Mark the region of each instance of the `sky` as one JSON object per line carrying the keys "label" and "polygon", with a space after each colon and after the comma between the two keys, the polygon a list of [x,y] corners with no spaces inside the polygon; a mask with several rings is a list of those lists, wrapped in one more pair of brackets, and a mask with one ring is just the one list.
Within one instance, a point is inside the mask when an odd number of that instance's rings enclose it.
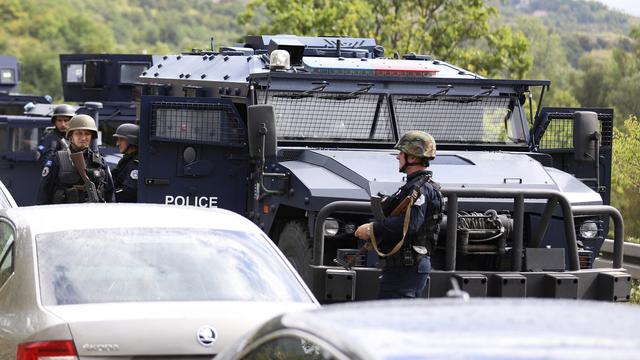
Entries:
{"label": "sky", "polygon": [[640,1],[636,0],[595,0],[602,3],[613,9],[619,10],[628,14],[640,17]]}

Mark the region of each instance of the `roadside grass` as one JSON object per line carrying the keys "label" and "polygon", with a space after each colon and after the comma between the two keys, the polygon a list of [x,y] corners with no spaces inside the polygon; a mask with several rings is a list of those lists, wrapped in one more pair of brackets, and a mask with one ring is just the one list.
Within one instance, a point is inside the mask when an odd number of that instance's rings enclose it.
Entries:
{"label": "roadside grass", "polygon": [[[630,296],[630,303],[636,304],[640,304],[640,280],[632,280],[632,286]],[[633,243],[640,244],[640,238],[631,237],[627,237],[625,241]]]}
{"label": "roadside grass", "polygon": [[640,280],[632,280],[632,286],[630,296],[630,303],[635,304],[640,304]]}

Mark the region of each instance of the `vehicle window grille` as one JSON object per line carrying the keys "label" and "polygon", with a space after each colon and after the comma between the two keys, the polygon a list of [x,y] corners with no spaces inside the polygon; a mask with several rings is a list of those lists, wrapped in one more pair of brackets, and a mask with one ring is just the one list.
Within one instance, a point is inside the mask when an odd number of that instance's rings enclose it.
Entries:
{"label": "vehicle window grille", "polygon": [[[548,115],[550,119],[540,140],[539,147],[541,150],[562,149],[573,149],[573,112],[565,113],[553,113]],[[601,146],[611,146],[612,142],[613,124],[612,116],[608,114],[597,114],[600,121],[600,131],[602,135],[602,142]]]}
{"label": "vehicle window grille", "polygon": [[291,141],[361,142],[395,142],[389,112],[387,95],[365,94],[330,93],[326,92],[316,93],[273,91],[263,91],[258,94],[261,103],[265,103],[265,96],[268,96],[266,103],[273,105],[276,118],[277,139]]}
{"label": "vehicle window grille", "polygon": [[185,103],[157,102],[152,104],[151,130],[150,139],[159,141],[205,144],[237,147],[246,146],[246,131],[243,123],[232,104]]}
{"label": "vehicle window grille", "polygon": [[567,119],[561,118],[554,118],[549,122],[540,142],[539,148],[542,150],[555,149],[573,149],[573,120],[572,117]]}
{"label": "vehicle window grille", "polygon": [[462,143],[524,143],[525,139],[522,124],[518,115],[513,117],[514,99],[509,97],[481,97],[445,96],[431,97],[427,95],[421,96],[393,95],[392,102],[400,134],[412,130],[421,130],[430,133],[437,142]]}
{"label": "vehicle window grille", "polygon": [[303,150],[288,150],[284,149],[286,150],[280,150],[277,155],[277,157],[278,161],[288,161],[297,160],[303,152]]}

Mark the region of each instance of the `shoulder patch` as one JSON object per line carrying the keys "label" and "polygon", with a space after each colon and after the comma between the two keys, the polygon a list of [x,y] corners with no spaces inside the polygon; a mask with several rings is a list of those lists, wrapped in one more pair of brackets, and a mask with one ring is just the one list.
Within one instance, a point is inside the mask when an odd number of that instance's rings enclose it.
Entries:
{"label": "shoulder patch", "polygon": [[425,197],[422,193],[420,196],[414,203],[415,206],[420,206],[424,204],[425,200]]}
{"label": "shoulder patch", "polygon": [[137,180],[138,178],[138,171],[139,170],[135,169],[131,171],[130,174],[131,179]]}
{"label": "shoulder patch", "polygon": [[42,171],[42,177],[46,177],[49,174],[50,170],[49,166],[45,166]]}

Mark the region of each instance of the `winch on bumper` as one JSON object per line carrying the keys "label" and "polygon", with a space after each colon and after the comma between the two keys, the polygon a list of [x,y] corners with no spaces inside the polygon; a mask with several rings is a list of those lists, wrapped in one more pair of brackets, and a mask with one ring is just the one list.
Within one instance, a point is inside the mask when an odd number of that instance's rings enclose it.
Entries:
{"label": "winch on bumper", "polygon": [[[622,267],[624,231],[622,217],[616,208],[604,205],[593,205],[573,206],[562,193],[552,190],[522,189],[517,190],[501,189],[444,188],[442,192],[447,200],[446,218],[438,247],[432,256],[433,262],[438,265],[438,256],[442,256],[440,267],[435,265],[423,297],[443,297],[450,290],[452,277],[469,296],[511,297],[540,297],[586,299],[612,301],[629,301],[632,277]],[[336,212],[372,212],[371,203],[356,201],[337,201],[327,205],[318,213],[315,223],[314,259],[312,288],[318,299],[327,302],[373,299],[377,298],[379,269],[371,267],[357,267],[348,268],[325,265],[324,252],[324,221]],[[585,269],[585,262],[581,257],[574,219],[580,216],[606,216],[614,222],[614,246],[613,269]],[[539,247],[524,247],[525,199],[542,199],[546,200],[535,230],[527,235],[527,244],[540,244],[547,230],[555,209],[559,206],[562,214],[565,243],[564,248]],[[460,270],[456,263],[459,256],[472,255],[506,255],[509,259],[509,269],[494,271]],[[459,210],[459,198],[491,198],[512,199],[513,211],[509,214],[499,214],[493,210],[482,213],[471,213]]]}

